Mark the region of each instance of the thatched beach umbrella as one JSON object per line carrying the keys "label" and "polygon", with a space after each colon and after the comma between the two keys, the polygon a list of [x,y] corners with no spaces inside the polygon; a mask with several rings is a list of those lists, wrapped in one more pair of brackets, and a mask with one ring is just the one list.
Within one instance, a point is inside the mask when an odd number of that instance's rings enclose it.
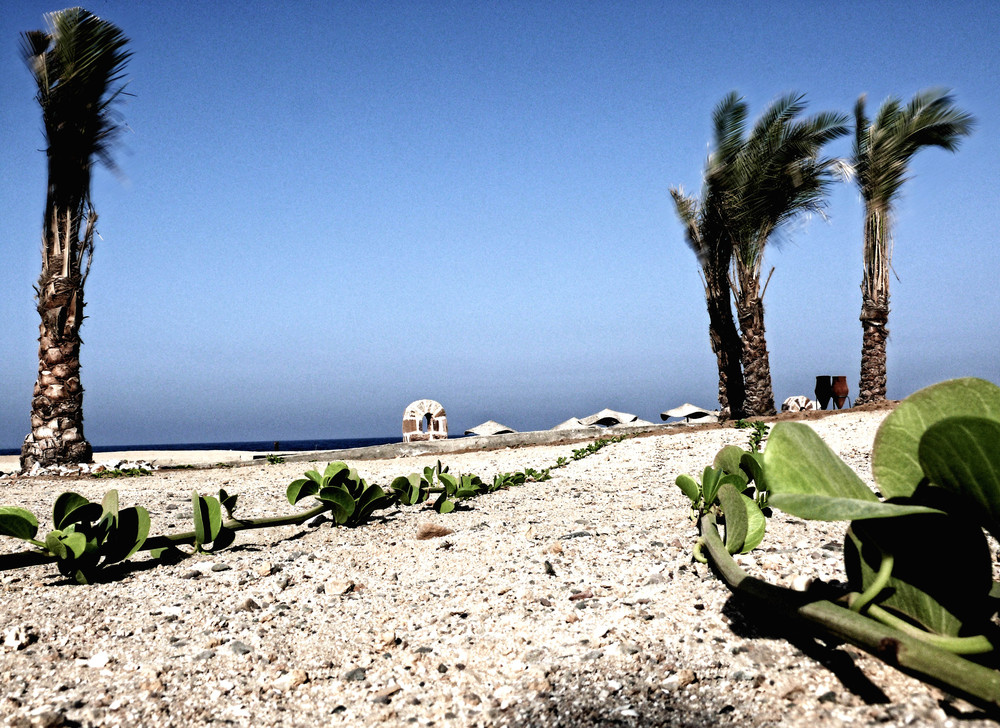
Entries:
{"label": "thatched beach umbrella", "polygon": [[490,420],[465,431],[465,435],[488,436],[493,435],[514,433],[518,431],[492,420]]}

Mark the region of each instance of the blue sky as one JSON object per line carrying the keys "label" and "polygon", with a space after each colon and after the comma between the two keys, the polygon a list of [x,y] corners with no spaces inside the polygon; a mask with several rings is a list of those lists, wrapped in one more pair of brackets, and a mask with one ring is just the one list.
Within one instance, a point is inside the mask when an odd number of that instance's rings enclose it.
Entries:
{"label": "blue sky", "polygon": [[[685,401],[714,407],[717,378],[696,260],[685,244],[668,192],[670,185],[699,190],[714,106],[731,89],[744,95],[754,115],[785,91],[806,93],[810,111],[851,110],[859,94],[867,92],[871,111],[886,97],[944,85],[980,123],[956,155],[930,149],[916,156],[897,216],[889,359],[889,395],[895,399],[942,378],[972,375],[1000,381],[1000,256],[997,251],[1000,106],[1000,7],[993,3],[871,2],[406,2],[142,3],[102,0],[87,8],[120,26],[133,41],[126,132],[116,157],[123,174],[96,173],[93,193],[101,234],[88,286],[83,358],[86,434],[95,445],[395,435],[408,402],[429,397],[445,405],[453,433],[493,418],[518,429],[540,429],[611,406],[647,418]],[[18,32],[42,27],[51,3],[12,0],[0,18],[0,205],[4,270],[0,282],[0,447],[18,447],[26,432],[37,363],[37,316],[33,304],[45,186],[44,145],[32,81],[18,54]],[[776,397],[811,393],[816,374],[845,374],[856,392],[860,357],[861,208],[856,190],[844,183],[831,195],[828,219],[803,220],[767,258],[776,269],[764,300]],[[846,138],[828,151],[848,155]]]}

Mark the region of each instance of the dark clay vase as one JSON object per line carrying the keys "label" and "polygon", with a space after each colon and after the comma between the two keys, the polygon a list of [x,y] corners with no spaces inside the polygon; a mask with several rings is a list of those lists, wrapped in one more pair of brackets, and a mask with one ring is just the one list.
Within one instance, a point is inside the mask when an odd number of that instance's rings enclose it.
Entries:
{"label": "dark clay vase", "polygon": [[842,409],[847,399],[849,388],[846,380],[846,376],[832,376],[832,391],[835,405],[837,409]]}
{"label": "dark clay vase", "polygon": [[832,397],[832,379],[830,375],[816,376],[816,381],[815,394],[822,410],[826,410]]}

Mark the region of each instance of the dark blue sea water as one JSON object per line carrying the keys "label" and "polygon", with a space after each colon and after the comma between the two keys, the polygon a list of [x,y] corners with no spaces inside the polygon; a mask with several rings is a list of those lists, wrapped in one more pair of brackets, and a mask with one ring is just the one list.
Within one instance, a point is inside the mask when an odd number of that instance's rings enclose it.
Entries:
{"label": "dark blue sea water", "polygon": [[[265,452],[278,452],[336,450],[402,442],[402,435],[391,437],[290,440],[277,441],[258,441],[195,443],[107,445],[92,444],[94,452],[130,451],[149,450],[176,451],[193,450],[231,450]],[[0,455],[20,455],[20,449],[0,449]]]}

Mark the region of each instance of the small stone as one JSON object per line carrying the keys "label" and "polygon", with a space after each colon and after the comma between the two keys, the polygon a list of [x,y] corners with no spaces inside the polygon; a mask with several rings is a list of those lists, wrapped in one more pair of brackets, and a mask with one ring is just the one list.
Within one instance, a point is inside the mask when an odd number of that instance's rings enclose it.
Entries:
{"label": "small stone", "polygon": [[547,554],[553,554],[555,555],[563,553],[563,547],[559,542],[554,542],[545,548],[543,552]]}
{"label": "small stone", "polygon": [[[206,660],[211,659],[214,655],[214,651],[206,649],[198,653],[194,658],[196,660]],[[160,689],[162,690],[162,686]]]}
{"label": "small stone", "polygon": [[19,625],[9,629],[4,632],[3,647],[9,650],[20,650],[33,643],[39,639],[30,626]]}
{"label": "small stone", "polygon": [[234,640],[231,644],[230,647],[233,652],[238,655],[244,655],[249,653],[252,651],[250,647],[243,642],[238,640]]}
{"label": "small stone", "polygon": [[654,573],[647,579],[646,584],[649,585],[665,583],[667,581],[662,573]]}
{"label": "small stone", "polygon": [[791,581],[790,588],[795,591],[804,592],[808,590],[815,581],[813,578],[805,575],[796,575]]}
{"label": "small stone", "polygon": [[308,675],[305,670],[295,669],[284,674],[273,680],[271,684],[272,688],[281,691],[288,691],[308,682]]}
{"label": "small stone", "polygon": [[398,685],[394,684],[375,692],[375,698],[383,698],[387,699],[400,692],[403,689]]}
{"label": "small stone", "polygon": [[603,654],[601,650],[591,650],[583,655],[583,659],[588,660],[592,660],[599,659]]}
{"label": "small stone", "polygon": [[274,571],[274,566],[270,562],[266,562],[259,566],[257,571],[258,575],[265,577],[271,575]]}
{"label": "small stone", "polygon": [[581,530],[582,531],[575,531],[558,537],[561,540],[566,540],[583,537],[588,537],[594,535],[590,532]]}
{"label": "small stone", "polygon": [[438,665],[437,670],[439,673],[443,674],[447,672],[448,671],[448,667],[444,664],[443,663]]}
{"label": "small stone", "polygon": [[329,580],[323,585],[324,593],[331,595],[344,595],[349,593],[355,589],[355,582],[347,580]]}
{"label": "small stone", "polygon": [[190,570],[182,574],[180,578],[185,579],[198,579],[201,575],[200,571],[195,570]]}
{"label": "small stone", "polygon": [[32,728],[54,728],[65,725],[65,717],[52,706],[41,706],[29,712],[28,717]]}
{"label": "small stone", "polygon": [[366,678],[366,672],[365,668],[357,667],[344,674],[343,679],[349,682],[363,682]]}
{"label": "small stone", "polygon": [[593,594],[591,590],[588,589],[583,591],[573,594],[569,597],[570,601],[578,601],[593,598]]}
{"label": "small stone", "polygon": [[89,658],[86,663],[87,667],[98,669],[104,668],[110,663],[111,659],[110,655],[106,652],[98,652]]}
{"label": "small stone", "polygon": [[543,597],[538,600],[539,602],[542,606],[551,607],[553,606],[553,603],[548,599]]}
{"label": "small stone", "polygon": [[676,690],[681,689],[690,685],[697,681],[697,677],[693,670],[687,669],[681,669],[663,681],[663,688],[666,690]]}
{"label": "small stone", "polygon": [[237,612],[249,611],[253,611],[261,609],[260,605],[255,601],[249,597],[241,603],[236,609]]}
{"label": "small stone", "polygon": [[546,560],[544,563],[544,572],[548,575],[552,576],[556,576],[556,572],[555,572],[554,568],[550,562]]}
{"label": "small stone", "polygon": [[418,526],[417,532],[415,536],[416,540],[426,540],[446,536],[455,532],[453,530],[443,526],[427,523],[423,523]]}
{"label": "small stone", "polygon": [[233,568],[228,564],[220,562],[212,565],[211,570],[213,572],[219,572],[231,570]]}
{"label": "small stone", "polygon": [[566,623],[574,623],[579,621],[580,617],[575,613],[571,612],[565,618]]}

